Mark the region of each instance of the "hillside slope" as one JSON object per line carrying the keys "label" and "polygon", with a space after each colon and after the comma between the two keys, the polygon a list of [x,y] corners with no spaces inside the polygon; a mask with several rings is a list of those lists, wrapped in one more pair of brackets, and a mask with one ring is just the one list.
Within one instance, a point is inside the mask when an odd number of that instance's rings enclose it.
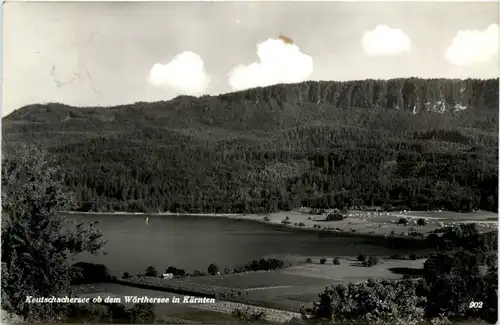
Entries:
{"label": "hillside slope", "polygon": [[60,104],[29,105],[14,112],[2,120],[4,148],[14,150],[18,142],[37,143],[51,152],[67,175],[67,185],[75,191],[80,209],[85,211],[106,210],[218,212],[252,212],[288,209],[301,205],[328,207],[389,204],[416,209],[443,208],[453,210],[484,209],[496,212],[498,204],[498,80],[449,80],[398,79],[386,81],[321,82],[281,85],[201,98],[181,96],[169,101],[142,103],[112,107],[72,107]]}

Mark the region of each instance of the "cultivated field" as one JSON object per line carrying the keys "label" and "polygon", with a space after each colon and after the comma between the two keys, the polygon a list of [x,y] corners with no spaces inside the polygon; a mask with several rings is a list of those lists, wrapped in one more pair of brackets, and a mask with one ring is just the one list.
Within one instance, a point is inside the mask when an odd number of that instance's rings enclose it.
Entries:
{"label": "cultivated field", "polygon": [[401,270],[414,269],[422,269],[425,259],[413,260],[401,260],[381,259],[379,264],[371,267],[363,267],[360,262],[352,258],[339,258],[340,265],[333,265],[331,257],[327,258],[326,264],[320,264],[321,257],[313,257],[311,262],[274,271],[262,272],[251,272],[231,275],[209,276],[191,278],[188,282],[236,289],[243,293],[239,297],[250,304],[256,301],[264,302],[266,306],[298,311],[302,305],[310,307],[314,301],[317,301],[318,295],[326,287],[333,284],[344,284],[360,282],[370,279],[400,279],[403,275]]}
{"label": "cultivated field", "polygon": [[332,265],[332,258],[327,258],[327,262],[324,265],[319,263],[320,258],[313,258],[313,263],[296,266],[273,272],[278,282],[284,283],[277,279],[285,278],[292,275],[298,277],[303,277],[303,282],[290,283],[289,287],[276,288],[267,290],[262,290],[250,292],[245,297],[250,300],[263,300],[272,301],[274,306],[291,309],[297,309],[302,306],[311,307],[313,302],[318,301],[318,294],[322,292],[327,286],[334,284],[344,284],[361,282],[370,279],[400,279],[403,275],[392,272],[391,270],[406,269],[422,269],[425,259],[415,260],[381,260],[380,264],[370,267],[362,267],[359,262],[353,259],[339,258],[340,265]]}
{"label": "cultivated field", "polygon": [[353,258],[339,258],[340,265],[333,265],[332,261],[332,257],[326,258],[325,264],[320,264],[319,261],[322,257],[313,257],[311,263],[305,263],[298,266],[288,267],[280,270],[270,271],[249,272],[245,273],[226,275],[194,277],[189,280],[189,282],[228,288],[240,289],[244,291],[271,290],[282,288],[313,286],[322,286],[337,283],[341,283],[360,282],[369,279],[398,279],[403,276],[390,270],[407,268],[414,269],[422,269],[425,259],[407,260],[380,259],[379,264],[369,267],[363,267],[360,262]]}
{"label": "cultivated field", "polygon": [[339,258],[340,265],[333,265],[332,258],[327,258],[326,264],[320,264],[319,259],[315,258],[312,264],[306,264],[291,267],[278,271],[280,277],[291,275],[317,279],[325,279],[332,283],[342,283],[346,284],[352,282],[361,282],[370,279],[398,279],[403,276],[390,270],[407,268],[414,269],[423,269],[423,265],[426,259],[410,260],[403,260],[381,259],[379,264],[369,267],[363,267],[361,262],[354,259]]}
{"label": "cultivated field", "polygon": [[[476,223],[481,231],[489,231],[498,228],[498,214],[483,211],[471,213],[441,212],[402,211],[398,212],[376,212],[356,210],[351,210],[347,212],[345,219],[338,221],[324,221],[326,215],[309,215],[305,209],[288,212],[284,212],[272,213],[265,216],[248,215],[236,218],[242,218],[252,220],[259,220],[264,221],[264,218],[268,219],[267,223],[276,224],[281,224],[286,217],[289,217],[290,227],[299,228],[309,228],[318,227],[321,229],[326,230],[364,234],[381,235],[390,235],[393,231],[395,235],[406,236],[412,232],[425,234],[439,228],[467,222]],[[409,220],[407,226],[398,224],[399,218],[405,218]],[[417,226],[417,221],[420,217],[426,220],[426,226]],[[294,224],[304,223],[303,227]]]}
{"label": "cultivated field", "polygon": [[214,276],[193,277],[190,281],[191,282],[222,287],[239,289],[247,291],[258,289],[269,289],[278,287],[301,286],[319,284],[321,285],[326,283],[324,279],[310,278],[297,273],[297,275],[293,274],[281,273],[281,271],[261,271],[257,272],[250,272],[237,274]]}

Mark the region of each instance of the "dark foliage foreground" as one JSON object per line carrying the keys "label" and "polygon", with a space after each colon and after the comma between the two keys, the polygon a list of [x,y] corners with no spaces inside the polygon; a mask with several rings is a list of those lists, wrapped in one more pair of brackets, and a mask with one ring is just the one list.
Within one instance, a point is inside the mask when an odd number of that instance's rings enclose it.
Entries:
{"label": "dark foliage foreground", "polygon": [[47,161],[44,153],[31,146],[18,147],[15,155],[2,158],[2,220],[1,237],[2,241],[1,270],[2,309],[21,317],[28,322],[48,322],[61,321],[67,313],[68,305],[46,303],[42,304],[25,302],[27,296],[38,297],[69,296],[71,280],[81,277],[81,268],[72,268],[70,262],[75,255],[82,252],[99,253],[102,247],[101,234],[94,225],[85,223],[70,225],[56,212],[71,205],[71,198],[61,186],[60,175]]}

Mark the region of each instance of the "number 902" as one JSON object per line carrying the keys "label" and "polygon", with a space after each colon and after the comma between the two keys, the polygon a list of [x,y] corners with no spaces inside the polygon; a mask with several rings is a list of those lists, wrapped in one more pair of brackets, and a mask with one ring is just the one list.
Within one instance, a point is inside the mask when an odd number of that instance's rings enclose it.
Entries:
{"label": "number 902", "polygon": [[469,308],[482,308],[483,306],[483,302],[476,302],[472,301],[471,303],[470,301]]}

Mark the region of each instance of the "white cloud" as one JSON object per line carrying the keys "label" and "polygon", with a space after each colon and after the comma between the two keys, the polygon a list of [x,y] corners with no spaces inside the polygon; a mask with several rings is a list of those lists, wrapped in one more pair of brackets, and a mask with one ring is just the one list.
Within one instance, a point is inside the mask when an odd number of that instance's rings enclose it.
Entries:
{"label": "white cloud", "polygon": [[373,30],[365,32],[361,40],[362,46],[365,53],[370,56],[394,56],[405,52],[409,52],[411,48],[411,40],[402,30],[390,28],[386,25],[379,25]]}
{"label": "white cloud", "polygon": [[298,46],[294,44],[288,44],[278,39],[269,39],[257,45],[257,55],[260,60],[249,65],[239,65],[232,70],[229,75],[229,83],[232,88],[236,90],[241,90],[255,87],[272,85],[282,83],[292,83],[301,82],[307,80],[313,71],[313,60],[311,56],[301,52]]}
{"label": "white cloud", "polygon": [[148,82],[154,86],[163,88],[172,89],[180,94],[187,95],[200,95],[206,92],[210,80],[205,71],[203,61],[200,56],[195,53],[189,51],[185,51],[175,56],[173,60],[164,65],[157,63],[151,68],[148,79]]}
{"label": "white cloud", "polygon": [[461,66],[466,65],[470,65],[484,63],[498,57],[499,37],[499,24],[492,24],[489,27],[482,31],[474,30],[466,30],[458,31],[456,35],[451,42],[445,53],[445,58],[452,64]]}

